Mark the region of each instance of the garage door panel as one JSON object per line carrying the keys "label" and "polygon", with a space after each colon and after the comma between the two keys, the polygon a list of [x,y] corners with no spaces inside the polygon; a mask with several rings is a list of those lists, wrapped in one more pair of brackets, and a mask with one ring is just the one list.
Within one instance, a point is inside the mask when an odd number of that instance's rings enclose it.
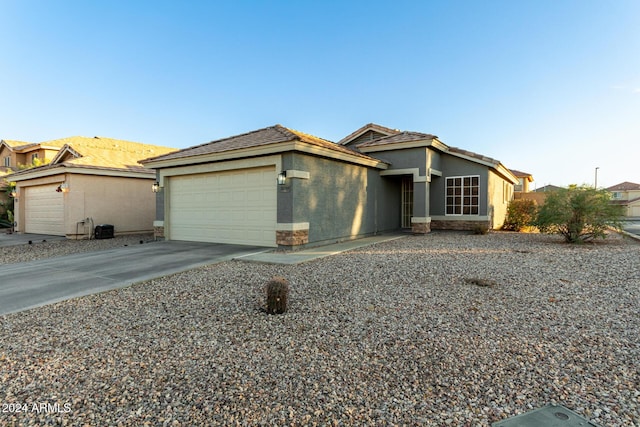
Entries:
{"label": "garage door panel", "polygon": [[59,184],[46,185],[30,187],[25,188],[25,232],[38,234],[65,235],[64,228],[64,202],[63,193],[55,191]]}
{"label": "garage door panel", "polygon": [[173,240],[183,240],[275,246],[276,202],[277,190],[275,180],[275,166],[262,168],[248,169],[170,178],[169,205],[169,238]]}

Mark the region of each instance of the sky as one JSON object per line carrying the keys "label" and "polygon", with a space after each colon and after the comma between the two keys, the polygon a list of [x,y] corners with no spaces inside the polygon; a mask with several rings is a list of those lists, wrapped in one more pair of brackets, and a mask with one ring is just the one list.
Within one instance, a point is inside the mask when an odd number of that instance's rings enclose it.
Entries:
{"label": "sky", "polygon": [[594,184],[597,172],[598,187],[607,187],[626,181],[640,183],[640,0],[485,0],[395,1],[323,0],[313,1],[17,0],[0,0],[0,139],[40,142],[71,136],[101,136],[179,148],[184,148],[278,124],[336,142],[367,123],[437,135],[443,143],[499,159],[506,167],[533,174],[535,189],[545,185]]}

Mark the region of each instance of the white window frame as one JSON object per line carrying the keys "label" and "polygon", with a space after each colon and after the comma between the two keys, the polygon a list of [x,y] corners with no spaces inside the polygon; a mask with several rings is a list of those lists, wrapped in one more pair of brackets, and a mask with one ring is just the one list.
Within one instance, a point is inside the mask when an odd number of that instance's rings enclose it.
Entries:
{"label": "white window frame", "polygon": [[[445,216],[479,216],[480,212],[480,175],[467,175],[465,176],[453,176],[445,178]],[[465,179],[471,181],[465,187]],[[474,178],[477,180],[475,185],[472,183]],[[465,214],[465,208],[468,208],[468,212]],[[450,213],[450,206],[453,208]],[[458,193],[457,189],[460,189],[459,194]],[[451,187],[452,191],[448,191]],[[475,188],[475,195],[473,190]],[[473,202],[475,198],[475,205]]]}
{"label": "white window frame", "polygon": [[10,156],[6,156],[5,158],[4,156],[4,166],[7,167],[11,167],[11,158]]}

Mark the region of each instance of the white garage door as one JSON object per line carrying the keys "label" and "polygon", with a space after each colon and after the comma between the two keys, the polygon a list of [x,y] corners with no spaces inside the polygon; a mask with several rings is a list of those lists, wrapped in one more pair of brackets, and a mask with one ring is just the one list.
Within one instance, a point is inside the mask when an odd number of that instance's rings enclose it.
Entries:
{"label": "white garage door", "polygon": [[276,222],[276,199],[277,193],[275,167],[265,167],[185,176],[171,177],[169,183],[168,233],[171,240],[178,240],[255,245],[262,246],[276,246],[275,230]]}
{"label": "white garage door", "polygon": [[63,192],[55,192],[59,184],[47,185],[29,187],[25,188],[25,232],[29,233],[59,235],[65,235],[64,226],[64,215]]}

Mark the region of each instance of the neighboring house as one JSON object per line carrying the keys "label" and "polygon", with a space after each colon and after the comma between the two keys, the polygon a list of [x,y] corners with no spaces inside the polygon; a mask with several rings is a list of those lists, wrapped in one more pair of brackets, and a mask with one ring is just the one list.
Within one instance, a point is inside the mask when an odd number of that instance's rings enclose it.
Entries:
{"label": "neighboring house", "polygon": [[159,186],[156,231],[167,239],[289,247],[350,239],[393,230],[405,229],[425,234],[432,229],[471,229],[478,225],[501,228],[517,178],[497,160],[448,146],[432,135],[413,132],[402,132],[370,123],[336,143],[278,125],[192,147],[142,161],[145,166],[156,170]]}
{"label": "neighboring house", "polygon": [[611,198],[613,203],[621,205],[625,208],[624,214],[628,217],[640,217],[640,184],[629,182],[625,182],[606,188],[611,194]]}
{"label": "neighboring house", "polygon": [[551,185],[550,184],[533,190],[535,192],[542,193],[559,190],[560,189],[564,187],[558,187],[560,186]]}
{"label": "neighboring house", "polygon": [[515,175],[518,180],[518,184],[514,185],[514,191],[518,193],[518,192],[523,193],[527,193],[530,191],[529,186],[530,183],[533,182],[533,177],[530,173],[519,171],[511,168],[511,172]]}
{"label": "neighboring house", "polygon": [[155,212],[155,196],[151,190],[156,174],[137,163],[142,159],[172,152],[176,149],[100,137],[71,137],[40,144],[61,147],[54,158],[46,165],[16,172],[7,177],[16,183],[15,213],[16,231],[40,234],[63,235],[69,238],[81,238],[91,236],[95,224],[113,224],[116,234],[152,231]]}
{"label": "neighboring house", "polygon": [[62,146],[62,142],[59,140],[40,143],[31,143],[19,141],[5,140],[0,140],[0,174],[5,173],[10,170],[15,171],[23,167],[46,164],[52,160],[58,152]]}
{"label": "neighboring house", "polygon": [[533,200],[537,204],[543,204],[547,194],[536,193],[531,191],[530,185],[533,181],[533,177],[532,174],[513,169],[510,171],[516,176],[518,180],[518,184],[514,185],[514,199],[517,200],[521,199],[526,200]]}
{"label": "neighboring house", "polygon": [[7,201],[7,186],[4,177],[11,172],[21,168],[44,164],[48,162],[53,158],[61,147],[48,144],[31,143],[20,141],[2,139],[0,142],[0,216],[5,212],[4,206]]}

